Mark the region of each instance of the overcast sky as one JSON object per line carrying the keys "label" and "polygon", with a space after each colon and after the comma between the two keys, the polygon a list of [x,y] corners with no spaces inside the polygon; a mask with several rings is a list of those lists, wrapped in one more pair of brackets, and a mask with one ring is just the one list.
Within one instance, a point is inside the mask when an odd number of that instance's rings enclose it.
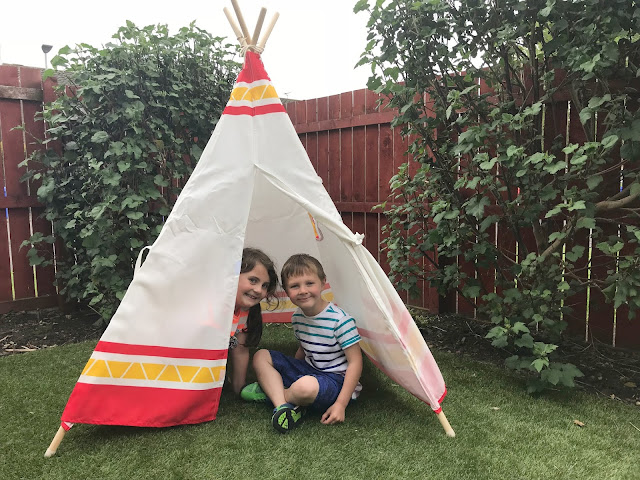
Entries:
{"label": "overcast sky", "polygon": [[[264,64],[280,96],[297,99],[315,98],[365,87],[370,69],[366,66],[353,70],[366,43],[366,25],[368,18],[366,13],[353,14],[353,10],[356,0],[238,0],[251,34],[262,6],[268,8],[264,29],[274,13],[279,11],[280,17],[263,53]],[[226,36],[235,41],[235,37],[223,13],[223,8],[227,7],[233,12],[230,0],[158,0],[154,1],[114,0],[107,2],[82,1],[62,3],[49,0],[32,0],[26,3],[15,1],[3,1],[0,10],[0,63],[17,64],[44,67],[44,55],[41,49],[42,44],[54,45],[48,56],[49,61],[62,46],[86,43],[98,47],[110,41],[113,34],[129,19],[140,27],[151,24],[168,24],[171,33],[195,20],[196,25],[216,36]]]}

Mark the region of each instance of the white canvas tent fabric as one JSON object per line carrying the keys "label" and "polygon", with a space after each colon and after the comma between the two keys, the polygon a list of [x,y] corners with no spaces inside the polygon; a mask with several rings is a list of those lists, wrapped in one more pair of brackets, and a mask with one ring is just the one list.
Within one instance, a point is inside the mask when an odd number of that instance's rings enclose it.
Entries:
{"label": "white canvas tent fabric", "polygon": [[66,430],[74,423],[108,424],[158,427],[214,420],[225,375],[228,344],[243,246],[261,247],[280,267],[291,254],[305,252],[318,258],[325,268],[335,302],[355,317],[362,340],[360,345],[369,358],[392,379],[439,412],[446,388],[438,367],[408,311],[378,264],[362,244],[362,236],[347,229],[307,156],[257,54],[249,51],[227,106],[201,158],[143,264],[137,269],[130,287],[82,373],[62,414],[62,425]]}

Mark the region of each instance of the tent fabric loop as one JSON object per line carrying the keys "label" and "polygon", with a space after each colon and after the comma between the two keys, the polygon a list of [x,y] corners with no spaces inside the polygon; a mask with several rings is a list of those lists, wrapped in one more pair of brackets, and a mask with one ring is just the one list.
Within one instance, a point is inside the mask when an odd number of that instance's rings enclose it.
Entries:
{"label": "tent fabric loop", "polygon": [[142,257],[145,250],[150,250],[152,246],[144,246],[140,251],[136,261],[134,271],[134,275],[138,272],[142,264]]}

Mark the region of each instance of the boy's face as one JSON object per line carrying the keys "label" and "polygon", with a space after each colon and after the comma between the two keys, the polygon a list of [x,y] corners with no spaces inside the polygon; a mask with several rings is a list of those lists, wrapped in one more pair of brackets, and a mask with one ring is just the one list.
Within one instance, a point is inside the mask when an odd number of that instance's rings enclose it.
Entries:
{"label": "boy's face", "polygon": [[290,276],[286,281],[285,290],[293,304],[301,308],[304,314],[308,316],[314,316],[320,313],[326,306],[328,302],[322,298],[321,294],[325,284],[314,271],[307,271],[300,275]]}

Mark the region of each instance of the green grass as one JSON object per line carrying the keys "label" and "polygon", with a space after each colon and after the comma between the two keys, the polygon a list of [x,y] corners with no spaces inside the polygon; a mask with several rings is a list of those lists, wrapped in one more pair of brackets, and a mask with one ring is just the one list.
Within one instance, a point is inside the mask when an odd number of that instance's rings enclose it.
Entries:
{"label": "green grass", "polygon": [[[410,479],[640,479],[640,430],[640,408],[576,392],[554,392],[535,398],[526,394],[520,380],[503,369],[439,352],[434,353],[450,390],[443,407],[458,436],[447,438],[431,410],[366,363],[362,381],[364,389],[361,399],[347,409],[347,422],[337,426],[322,426],[317,415],[309,415],[299,429],[283,437],[270,427],[270,409],[263,405],[243,403],[224,391],[217,419],[210,423],[161,429],[78,425],[68,432],[55,457],[46,459],[42,456],[58,427],[63,407],[95,343],[83,343],[0,359],[0,421],[4,429],[0,444],[0,471],[2,478],[55,479],[95,478],[106,479],[325,479],[395,478]],[[266,327],[262,346],[293,353],[295,346],[290,329],[284,326]],[[574,419],[586,423],[583,429],[573,424]]]}

